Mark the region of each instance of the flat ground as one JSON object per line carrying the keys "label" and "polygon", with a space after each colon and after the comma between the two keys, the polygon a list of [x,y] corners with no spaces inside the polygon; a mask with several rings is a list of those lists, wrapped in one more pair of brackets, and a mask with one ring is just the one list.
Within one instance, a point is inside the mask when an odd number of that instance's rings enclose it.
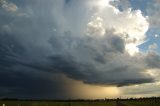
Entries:
{"label": "flat ground", "polygon": [[0,101],[0,106],[160,106],[160,99],[149,99],[147,100],[120,100],[116,101],[118,100],[110,101],[101,101],[95,102],[91,101],[79,102],[78,101],[74,102],[56,102],[50,101],[46,102],[42,101]]}

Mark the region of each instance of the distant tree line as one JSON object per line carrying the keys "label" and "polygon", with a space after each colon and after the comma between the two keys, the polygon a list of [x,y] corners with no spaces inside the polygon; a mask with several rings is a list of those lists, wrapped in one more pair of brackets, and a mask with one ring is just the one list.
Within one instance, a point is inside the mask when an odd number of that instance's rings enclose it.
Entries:
{"label": "distant tree line", "polygon": [[160,101],[160,97],[141,97],[139,98],[125,98],[127,99],[120,98],[108,99],[110,98],[100,99],[68,99],[64,100],[52,99],[25,99],[11,98],[0,98],[0,101],[46,101],[50,102],[48,101],[53,102],[98,102],[113,101],[138,101],[153,100],[151,101],[156,100]]}

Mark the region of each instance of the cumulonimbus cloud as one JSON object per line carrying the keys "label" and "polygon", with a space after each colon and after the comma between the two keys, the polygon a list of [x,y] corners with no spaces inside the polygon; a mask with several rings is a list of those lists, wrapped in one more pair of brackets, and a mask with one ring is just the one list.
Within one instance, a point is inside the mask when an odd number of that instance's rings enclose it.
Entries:
{"label": "cumulonimbus cloud", "polygon": [[[149,25],[147,17],[143,16],[140,10],[136,10],[128,9],[121,11],[117,8],[111,5],[109,1],[106,1],[106,5],[101,5],[99,1],[95,1],[91,2],[87,0],[85,1],[79,1],[75,2],[74,0],[67,1],[67,6],[65,0],[49,0],[45,1],[41,0],[32,1],[27,1],[24,8],[18,6],[19,12],[13,15],[13,13],[7,12],[0,10],[0,16],[6,17],[4,21],[0,25],[1,34],[0,35],[0,53],[2,57],[0,58],[2,65],[0,66],[3,74],[6,72],[11,73],[16,71],[25,73],[31,70],[41,73],[46,72],[54,75],[59,73],[75,80],[79,80],[89,84],[122,86],[154,82],[156,78],[146,73],[147,69],[159,68],[160,58],[158,54],[154,53],[153,54],[141,52],[138,47],[141,44],[145,41],[146,35]],[[48,80],[47,76],[44,77]]]}

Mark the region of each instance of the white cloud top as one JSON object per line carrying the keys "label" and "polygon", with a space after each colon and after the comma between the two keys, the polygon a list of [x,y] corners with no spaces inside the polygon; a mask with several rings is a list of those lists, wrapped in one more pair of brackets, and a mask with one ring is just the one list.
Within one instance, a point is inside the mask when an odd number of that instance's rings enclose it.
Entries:
{"label": "white cloud top", "polygon": [[[109,4],[109,0],[107,3],[106,0],[99,0],[96,6],[94,3],[92,8],[97,8],[94,14],[91,19],[91,20],[88,24],[87,35],[98,36],[107,36],[105,32],[106,31],[111,29],[115,31],[113,32],[117,34],[125,41],[125,46],[126,50],[130,55],[134,55],[135,53],[139,52],[139,50],[137,46],[143,43],[145,40],[146,35],[145,35],[148,30],[149,26],[149,22],[147,20],[148,17],[143,16],[140,10],[134,10],[128,9],[124,11],[121,11]],[[104,5],[99,5],[102,4]],[[101,8],[102,7],[104,8]]]}

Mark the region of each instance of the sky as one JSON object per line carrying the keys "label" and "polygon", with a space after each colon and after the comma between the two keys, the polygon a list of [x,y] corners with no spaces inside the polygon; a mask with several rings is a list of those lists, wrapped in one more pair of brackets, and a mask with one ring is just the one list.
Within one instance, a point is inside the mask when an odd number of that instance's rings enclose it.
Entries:
{"label": "sky", "polygon": [[141,97],[160,96],[160,30],[159,32],[160,26],[160,1],[158,0],[0,0],[0,98],[8,97],[12,98],[39,99],[86,99],[109,98],[114,98],[121,97],[125,98],[130,97]]}

